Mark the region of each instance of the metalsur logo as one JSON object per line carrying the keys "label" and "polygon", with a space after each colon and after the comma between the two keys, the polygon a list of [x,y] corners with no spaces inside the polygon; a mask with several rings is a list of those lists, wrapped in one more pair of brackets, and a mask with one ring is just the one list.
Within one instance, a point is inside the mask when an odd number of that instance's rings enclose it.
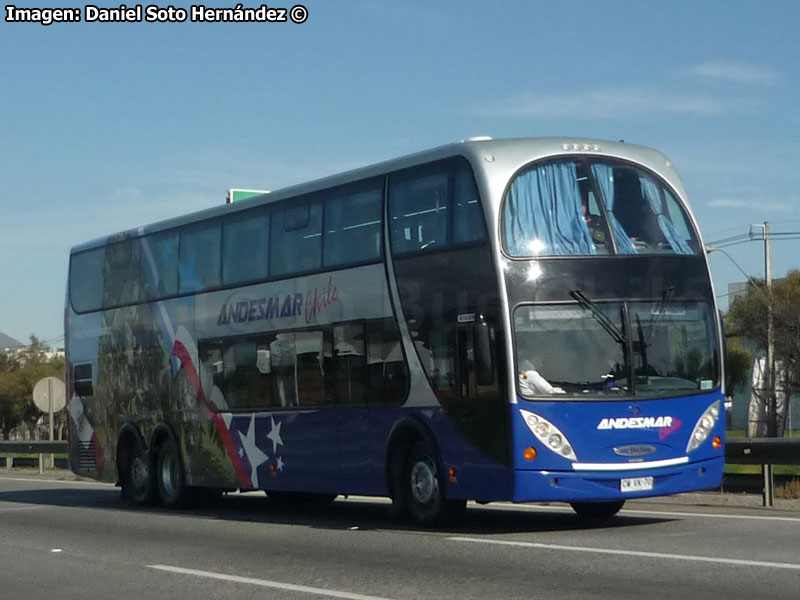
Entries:
{"label": "metalsur logo", "polygon": [[632,445],[627,445],[613,448],[614,453],[620,456],[627,457],[637,457],[649,455],[655,453],[656,449],[654,446],[642,444],[636,444]]}

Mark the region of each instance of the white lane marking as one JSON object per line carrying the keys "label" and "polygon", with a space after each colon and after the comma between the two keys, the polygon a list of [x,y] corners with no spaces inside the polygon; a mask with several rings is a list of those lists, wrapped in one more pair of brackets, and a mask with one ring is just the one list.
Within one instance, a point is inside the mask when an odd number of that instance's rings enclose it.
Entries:
{"label": "white lane marking", "polygon": [[638,551],[563,545],[515,541],[483,539],[464,537],[448,537],[452,541],[521,547],[565,551],[650,558],[697,562],[742,566],[796,570],[800,571],[800,564],[748,560],[687,555],[642,551]]}
{"label": "white lane marking", "polygon": [[341,598],[352,600],[389,600],[385,598],[340,591],[259,579],[190,569],[165,565],[147,565],[148,568],[180,574],[213,579],[230,582],[249,584],[264,587],[330,597]]}
{"label": "white lane marking", "polygon": [[43,506],[25,506],[23,507],[16,507],[0,508],[0,512],[22,511],[27,510],[38,510],[44,508]]}
{"label": "white lane marking", "polygon": [[[670,511],[634,509],[622,509],[619,515],[654,515],[676,517],[689,517],[721,519],[732,519],[762,521],[771,521],[800,523],[800,517],[763,516],[753,515],[744,515]],[[533,511],[574,512],[572,508],[568,506],[529,505],[508,503],[498,503],[481,508],[485,510],[507,509],[527,511]],[[731,506],[730,509],[757,510],[757,507],[737,507]]]}

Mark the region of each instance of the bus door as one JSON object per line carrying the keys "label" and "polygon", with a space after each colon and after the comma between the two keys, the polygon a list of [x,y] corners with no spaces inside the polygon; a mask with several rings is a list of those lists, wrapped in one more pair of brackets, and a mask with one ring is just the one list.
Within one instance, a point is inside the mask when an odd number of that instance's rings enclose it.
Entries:
{"label": "bus door", "polygon": [[457,400],[454,404],[453,417],[459,429],[469,442],[485,455],[501,463],[505,463],[507,454],[507,439],[505,401],[499,385],[498,342],[494,324],[482,315],[475,313],[457,314],[456,332],[457,372]]}

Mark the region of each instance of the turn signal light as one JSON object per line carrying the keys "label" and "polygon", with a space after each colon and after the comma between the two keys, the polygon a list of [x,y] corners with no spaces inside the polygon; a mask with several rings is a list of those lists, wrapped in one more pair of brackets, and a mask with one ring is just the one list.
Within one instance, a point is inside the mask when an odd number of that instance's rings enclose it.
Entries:
{"label": "turn signal light", "polygon": [[722,441],[720,436],[715,436],[712,440],[712,445],[714,449],[720,449],[722,446]]}
{"label": "turn signal light", "polygon": [[456,475],[455,470],[454,468],[450,468],[448,473],[449,475],[449,481],[452,483],[457,483],[457,479]]}
{"label": "turn signal light", "polygon": [[525,460],[531,461],[534,460],[537,456],[537,451],[535,448],[531,447],[526,447],[523,454]]}

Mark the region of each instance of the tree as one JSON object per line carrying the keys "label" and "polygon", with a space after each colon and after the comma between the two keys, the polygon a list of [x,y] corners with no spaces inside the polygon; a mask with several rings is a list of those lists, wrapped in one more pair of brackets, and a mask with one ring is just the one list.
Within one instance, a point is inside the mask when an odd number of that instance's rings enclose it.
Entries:
{"label": "tree", "polygon": [[726,345],[725,370],[725,389],[728,396],[732,396],[736,390],[740,390],[746,387],[750,378],[751,371],[753,364],[753,354],[742,346],[739,338],[728,338]]}
{"label": "tree", "polygon": [[[774,283],[769,291],[763,280],[754,280],[746,296],[736,299],[731,306],[729,317],[730,330],[736,335],[750,340],[764,350],[767,346],[767,307],[771,304],[773,317],[774,362],[781,365],[781,369],[773,369],[774,379],[780,378],[786,393],[787,398],[800,390],[800,270],[792,270],[785,278]],[[775,389],[775,380],[771,386]]]}
{"label": "tree", "polygon": [[12,431],[22,424],[25,410],[24,399],[28,386],[26,379],[19,370],[0,373],[0,432],[2,439],[7,440]]}
{"label": "tree", "polygon": [[[0,357],[0,433],[3,439],[8,439],[12,431],[25,424],[32,438],[42,414],[32,402],[33,387],[41,378],[52,376],[63,379],[64,367],[63,357],[49,360],[46,355],[46,348],[33,334],[30,339],[31,343],[21,354],[19,360]],[[56,416],[56,422],[62,417]]]}

